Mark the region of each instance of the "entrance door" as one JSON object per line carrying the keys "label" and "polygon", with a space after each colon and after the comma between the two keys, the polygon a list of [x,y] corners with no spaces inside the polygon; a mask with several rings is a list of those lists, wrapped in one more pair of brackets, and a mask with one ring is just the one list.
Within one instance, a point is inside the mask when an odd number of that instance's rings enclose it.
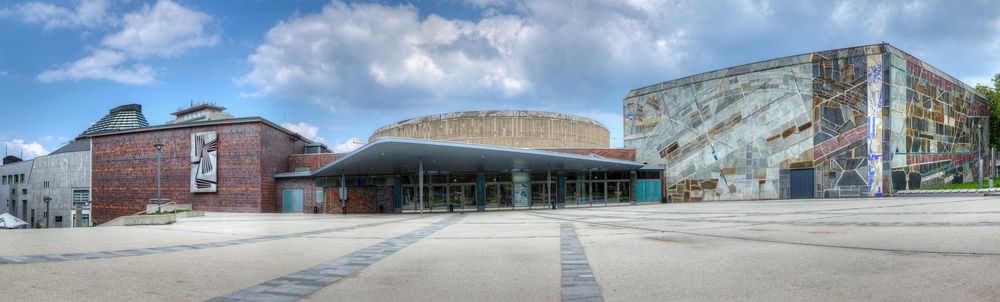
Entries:
{"label": "entrance door", "polygon": [[814,169],[810,168],[811,169],[794,169],[790,170],[790,198],[793,199],[814,198],[814,190],[815,186],[814,173]]}
{"label": "entrance door", "polygon": [[287,189],[282,192],[282,212],[289,213],[295,212],[299,213],[303,212],[303,189]]}
{"label": "entrance door", "polygon": [[637,180],[636,187],[636,202],[659,202],[661,197],[660,186],[660,180],[656,179],[641,179]]}

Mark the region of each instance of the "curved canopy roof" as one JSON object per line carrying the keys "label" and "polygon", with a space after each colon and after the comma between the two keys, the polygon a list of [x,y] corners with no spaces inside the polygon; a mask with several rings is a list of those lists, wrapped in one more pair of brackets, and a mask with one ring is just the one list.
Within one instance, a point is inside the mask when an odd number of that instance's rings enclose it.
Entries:
{"label": "curved canopy roof", "polygon": [[355,175],[404,174],[417,173],[421,159],[425,171],[443,173],[468,173],[492,171],[522,171],[571,170],[575,171],[590,170],[637,170],[643,167],[644,163],[630,161],[537,150],[435,141],[398,138],[384,138],[372,142],[325,166],[311,172],[283,173],[274,176],[280,178]]}

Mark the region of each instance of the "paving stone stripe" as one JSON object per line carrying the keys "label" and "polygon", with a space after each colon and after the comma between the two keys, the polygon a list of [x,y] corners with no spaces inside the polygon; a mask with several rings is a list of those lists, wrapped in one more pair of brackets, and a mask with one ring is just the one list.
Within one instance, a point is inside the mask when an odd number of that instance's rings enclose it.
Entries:
{"label": "paving stone stripe", "polygon": [[417,219],[422,217],[413,217],[405,219],[396,220],[322,229],[311,231],[279,235],[272,235],[213,242],[158,247],[92,252],[13,256],[0,257],[0,265],[7,264],[24,264],[71,261],[102,259],[140,256],[154,254],[159,254],[221,247],[302,237],[317,235],[332,232],[349,230]]}
{"label": "paving stone stripe", "polygon": [[585,255],[572,223],[561,223],[561,301],[591,301],[598,302],[603,301],[603,297],[597,284],[596,280]]}
{"label": "paving stone stripe", "polygon": [[268,281],[212,299],[207,301],[296,301],[355,273],[412,244],[461,219],[465,215],[453,215],[453,216],[411,232],[378,243],[349,254],[304,270]]}

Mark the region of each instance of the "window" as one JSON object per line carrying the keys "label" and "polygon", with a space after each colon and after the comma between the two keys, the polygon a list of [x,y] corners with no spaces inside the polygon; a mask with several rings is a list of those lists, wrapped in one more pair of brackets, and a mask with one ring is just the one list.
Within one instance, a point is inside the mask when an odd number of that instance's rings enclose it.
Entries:
{"label": "window", "polygon": [[43,184],[43,188],[49,188],[49,181],[44,181]]}
{"label": "window", "polygon": [[2,175],[2,184],[4,184],[4,185],[7,183],[7,179],[5,174],[3,177]]}
{"label": "window", "polygon": [[89,197],[89,190],[73,190],[73,203],[76,204],[85,204],[89,202],[90,202]]}
{"label": "window", "polygon": [[22,189],[22,194],[26,195],[28,194],[28,190],[26,189]]}
{"label": "window", "polygon": [[318,204],[322,204],[324,201],[324,188],[322,187],[316,187],[315,190],[315,202]]}
{"label": "window", "polygon": [[26,182],[26,179],[24,174],[20,174],[21,183],[22,182]]}
{"label": "window", "polygon": [[14,175],[14,182],[12,183],[17,183],[19,182],[18,175]]}

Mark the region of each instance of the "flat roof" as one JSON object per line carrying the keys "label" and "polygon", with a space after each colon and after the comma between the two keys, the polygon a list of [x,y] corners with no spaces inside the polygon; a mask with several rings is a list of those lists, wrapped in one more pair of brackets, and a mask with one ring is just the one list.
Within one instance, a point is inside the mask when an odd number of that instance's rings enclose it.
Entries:
{"label": "flat roof", "polygon": [[686,85],[733,76],[799,64],[812,63],[809,59],[812,55],[833,54],[835,55],[826,59],[835,59],[863,54],[871,50],[876,50],[881,54],[896,52],[910,56],[936,71],[949,80],[979,96],[985,98],[985,96],[970,85],[965,83],[919,58],[889,44],[890,43],[882,43],[862,45],[835,49],[815,51],[780,57],[717,69],[644,86],[630,90],[625,99],[631,98]]}
{"label": "flat roof", "polygon": [[425,140],[401,138],[383,138],[374,141],[312,172],[277,173],[276,178],[324,177],[326,176],[404,174],[417,173],[422,159],[424,171],[432,173],[467,173],[497,171],[552,171],[615,170],[639,170],[646,165],[641,162],[604,158],[549,151]]}

